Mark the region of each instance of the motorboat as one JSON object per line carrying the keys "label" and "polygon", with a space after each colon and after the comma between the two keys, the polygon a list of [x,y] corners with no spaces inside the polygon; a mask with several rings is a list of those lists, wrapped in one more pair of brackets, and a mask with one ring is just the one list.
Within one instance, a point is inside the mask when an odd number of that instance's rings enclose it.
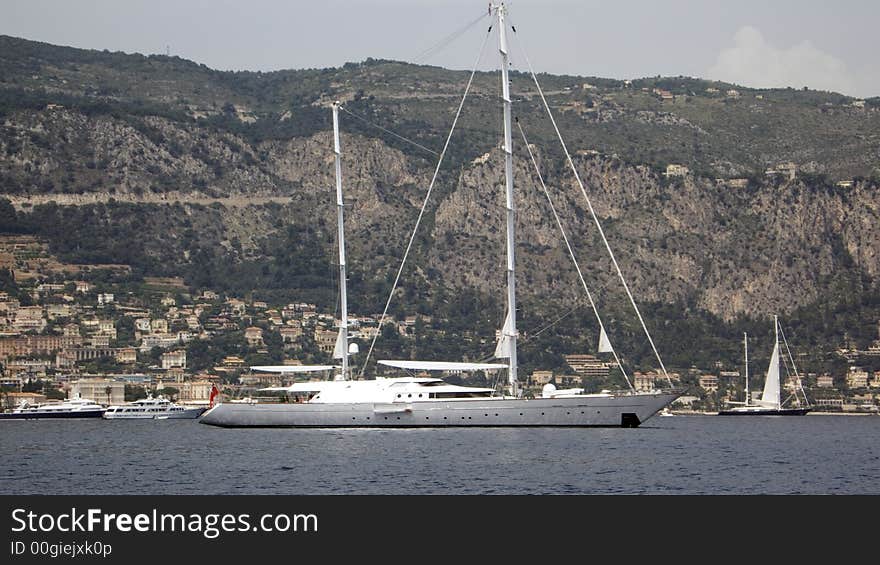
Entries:
{"label": "motorboat", "polygon": [[206,410],[208,406],[197,406],[193,407],[179,405],[162,396],[154,397],[150,396],[144,399],[137,400],[127,404],[110,406],[103,415],[103,419],[196,419]]}
{"label": "motorboat", "polygon": [[58,419],[101,418],[105,412],[106,408],[90,400],[79,398],[58,402],[50,402],[32,405],[25,401],[9,412],[0,413],[0,419]]}

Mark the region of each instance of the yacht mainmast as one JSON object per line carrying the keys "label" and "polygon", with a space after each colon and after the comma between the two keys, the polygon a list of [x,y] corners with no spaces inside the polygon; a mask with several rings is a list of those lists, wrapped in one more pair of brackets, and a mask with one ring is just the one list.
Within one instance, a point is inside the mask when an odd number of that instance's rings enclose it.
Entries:
{"label": "yacht mainmast", "polygon": [[511,115],[510,83],[508,76],[509,59],[506,33],[505,16],[507,8],[502,3],[493,6],[498,17],[499,47],[501,58],[501,71],[504,129],[505,182],[506,186],[507,280],[508,309],[506,322],[502,331],[507,339],[508,367],[509,384],[513,395],[518,395],[517,376],[517,347],[515,277],[515,211],[513,185]]}
{"label": "yacht mainmast", "polygon": [[339,334],[335,348],[334,357],[341,357],[342,369],[342,379],[349,380],[348,354],[348,323],[346,277],[346,268],[344,234],[344,206],[342,188],[341,155],[338,119],[339,102],[334,102],[332,106],[333,118],[335,170],[338,231],[339,266],[340,301],[341,315]]}
{"label": "yacht mainmast", "polygon": [[775,346],[778,346],[779,340],[779,329],[778,316],[774,314],[774,320],[775,342]]}

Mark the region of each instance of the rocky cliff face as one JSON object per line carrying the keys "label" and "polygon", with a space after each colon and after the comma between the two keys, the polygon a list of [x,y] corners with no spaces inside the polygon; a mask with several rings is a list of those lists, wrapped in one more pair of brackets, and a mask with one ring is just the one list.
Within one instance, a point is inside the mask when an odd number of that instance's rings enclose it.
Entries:
{"label": "rocky cliff face", "polygon": [[[691,175],[670,181],[646,167],[629,165],[609,156],[578,156],[575,164],[623,271],[639,301],[677,302],[703,308],[727,319],[743,314],[786,312],[820,299],[836,269],[856,268],[875,278],[880,267],[877,187],[861,181],[849,188],[809,185],[799,180],[737,188]],[[7,115],[0,144],[0,165],[8,196],[21,212],[50,201],[78,207],[113,200],[151,208],[180,201],[187,217],[211,215],[215,242],[236,260],[259,257],[261,240],[276,236],[288,224],[319,229],[329,262],[334,244],[334,184],[331,134],[253,144],[240,137],[151,117],[138,127],[110,117],[90,117],[65,108]],[[452,289],[473,288],[500,295],[504,282],[504,191],[502,154],[496,149],[464,165],[434,193],[422,231],[427,251],[405,274],[431,269],[430,284]],[[423,161],[413,159],[375,139],[345,133],[343,156],[350,262],[379,282],[396,270],[432,173]],[[519,290],[523,296],[559,302],[577,300],[583,293],[526,152],[517,150],[516,172]],[[588,285],[600,292],[619,293],[619,282],[577,185],[563,163],[534,148],[554,204],[573,243]],[[186,227],[173,219],[143,226],[143,236],[178,250],[174,255],[186,262],[190,241],[178,237]],[[62,194],[46,192],[59,184],[69,189]]]}
{"label": "rocky cliff face", "polygon": [[[11,54],[0,59],[0,197],[11,201],[26,229],[48,238],[58,250],[83,260],[132,261],[165,274],[209,273],[222,279],[225,269],[209,270],[204,265],[241,266],[240,279],[283,286],[301,270],[300,261],[331,264],[335,242],[333,155],[326,100],[343,99],[362,115],[436,148],[454,110],[461,77],[452,71],[387,62],[313,71],[229,75],[178,60],[68,50],[1,37],[0,44]],[[837,94],[775,91],[728,100],[709,93],[706,81],[669,79],[656,85],[676,91],[673,103],[654,99],[649,87],[599,79],[588,90],[572,77],[546,77],[549,98],[576,154],[575,163],[622,269],[637,299],[703,309],[729,320],[740,314],[768,315],[832,298],[834,279],[842,273],[877,279],[880,268],[877,181],[856,176],[876,168],[880,102],[857,105]],[[496,76],[480,73],[467,116],[475,125],[461,127],[428,207],[404,281],[419,301],[437,289],[474,289],[500,297],[504,282],[504,198],[502,160],[497,146]],[[401,258],[433,172],[434,159],[343,115],[343,167],[352,291],[372,298],[366,308],[380,310]],[[519,287],[525,309],[582,300],[582,290],[524,148],[515,142]],[[590,286],[605,300],[621,298],[618,280],[579,189],[556,149],[535,146],[540,167]],[[815,173],[784,181],[765,178],[763,166],[794,158],[808,171],[824,171],[855,180],[846,189]],[[664,178],[657,163],[677,160],[698,171],[679,178]],[[537,100],[523,94],[523,116],[535,116]],[[751,179],[734,187],[714,176],[748,175]],[[81,250],[109,238],[119,239],[84,258]],[[284,255],[281,245],[313,252],[310,257]],[[535,128],[533,141],[553,139],[545,125]],[[266,261],[277,261],[277,271],[263,272]]]}
{"label": "rocky cliff face", "polygon": [[[878,230],[870,228],[878,221],[877,188],[860,182],[851,188],[809,187],[800,181],[749,188],[732,188],[712,181],[689,177],[669,183],[646,168],[626,166],[610,158],[578,158],[578,171],[623,272],[638,300],[689,303],[728,319],[740,314],[784,313],[816,301],[826,289],[828,278],[854,258],[858,267],[874,278],[878,268]],[[504,190],[500,154],[485,163],[477,163],[462,172],[455,192],[439,206],[433,235],[438,244],[432,258],[434,268],[455,274],[448,284],[500,288],[504,280]],[[517,193],[521,198],[518,210],[520,288],[531,293],[574,299],[582,291],[545,197],[528,162],[521,161],[516,170]],[[588,285],[601,290],[619,287],[616,275],[579,188],[570,173],[562,172],[545,177],[567,233],[576,244],[576,252]]]}

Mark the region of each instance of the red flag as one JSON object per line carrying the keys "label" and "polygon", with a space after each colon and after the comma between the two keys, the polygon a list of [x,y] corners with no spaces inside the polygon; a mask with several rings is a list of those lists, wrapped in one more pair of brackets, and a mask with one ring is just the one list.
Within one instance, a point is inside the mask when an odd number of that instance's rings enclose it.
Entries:
{"label": "red flag", "polygon": [[212,387],[210,394],[209,401],[209,406],[212,407],[214,406],[214,400],[215,398],[219,393],[220,392],[215,383]]}

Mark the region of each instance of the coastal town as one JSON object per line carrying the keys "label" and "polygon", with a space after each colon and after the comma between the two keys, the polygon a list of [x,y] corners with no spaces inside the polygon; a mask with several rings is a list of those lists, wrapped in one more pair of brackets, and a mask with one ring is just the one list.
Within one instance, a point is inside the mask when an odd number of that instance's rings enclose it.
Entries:
{"label": "coastal town", "polygon": [[[114,281],[114,273],[125,275],[129,267],[122,265],[75,265],[60,263],[41,240],[30,236],[3,236],[0,240],[0,272],[4,277],[0,293],[0,360],[3,409],[67,398],[84,398],[103,405],[117,405],[155,394],[168,396],[182,404],[207,405],[214,385],[229,399],[259,396],[259,388],[291,384],[294,377],[251,371],[251,365],[330,363],[337,336],[335,315],[307,302],[272,304],[249,297],[227,296],[207,288],[194,295],[181,278],[144,277],[142,285]],[[782,385],[792,393],[801,383],[818,412],[877,414],[880,397],[880,372],[850,364],[842,374],[816,373],[804,367],[799,384],[792,376]],[[633,372],[632,383],[637,390],[652,390],[663,383],[687,389],[672,407],[682,412],[710,411],[742,394],[742,367],[729,367],[718,361],[713,367],[692,367],[669,372],[669,379],[655,371]],[[596,389],[607,386],[615,364],[592,352],[574,352],[565,355],[565,370],[535,370],[523,375],[527,394],[537,394],[548,384]],[[350,313],[351,338],[365,346],[378,334],[388,332],[405,341],[433,323],[428,316],[387,317],[381,330],[379,326],[380,313]],[[849,359],[880,357],[880,341],[865,351],[838,350],[838,356]],[[449,380],[489,382],[485,377],[450,373],[443,376]],[[753,377],[762,371],[752,368]]]}

